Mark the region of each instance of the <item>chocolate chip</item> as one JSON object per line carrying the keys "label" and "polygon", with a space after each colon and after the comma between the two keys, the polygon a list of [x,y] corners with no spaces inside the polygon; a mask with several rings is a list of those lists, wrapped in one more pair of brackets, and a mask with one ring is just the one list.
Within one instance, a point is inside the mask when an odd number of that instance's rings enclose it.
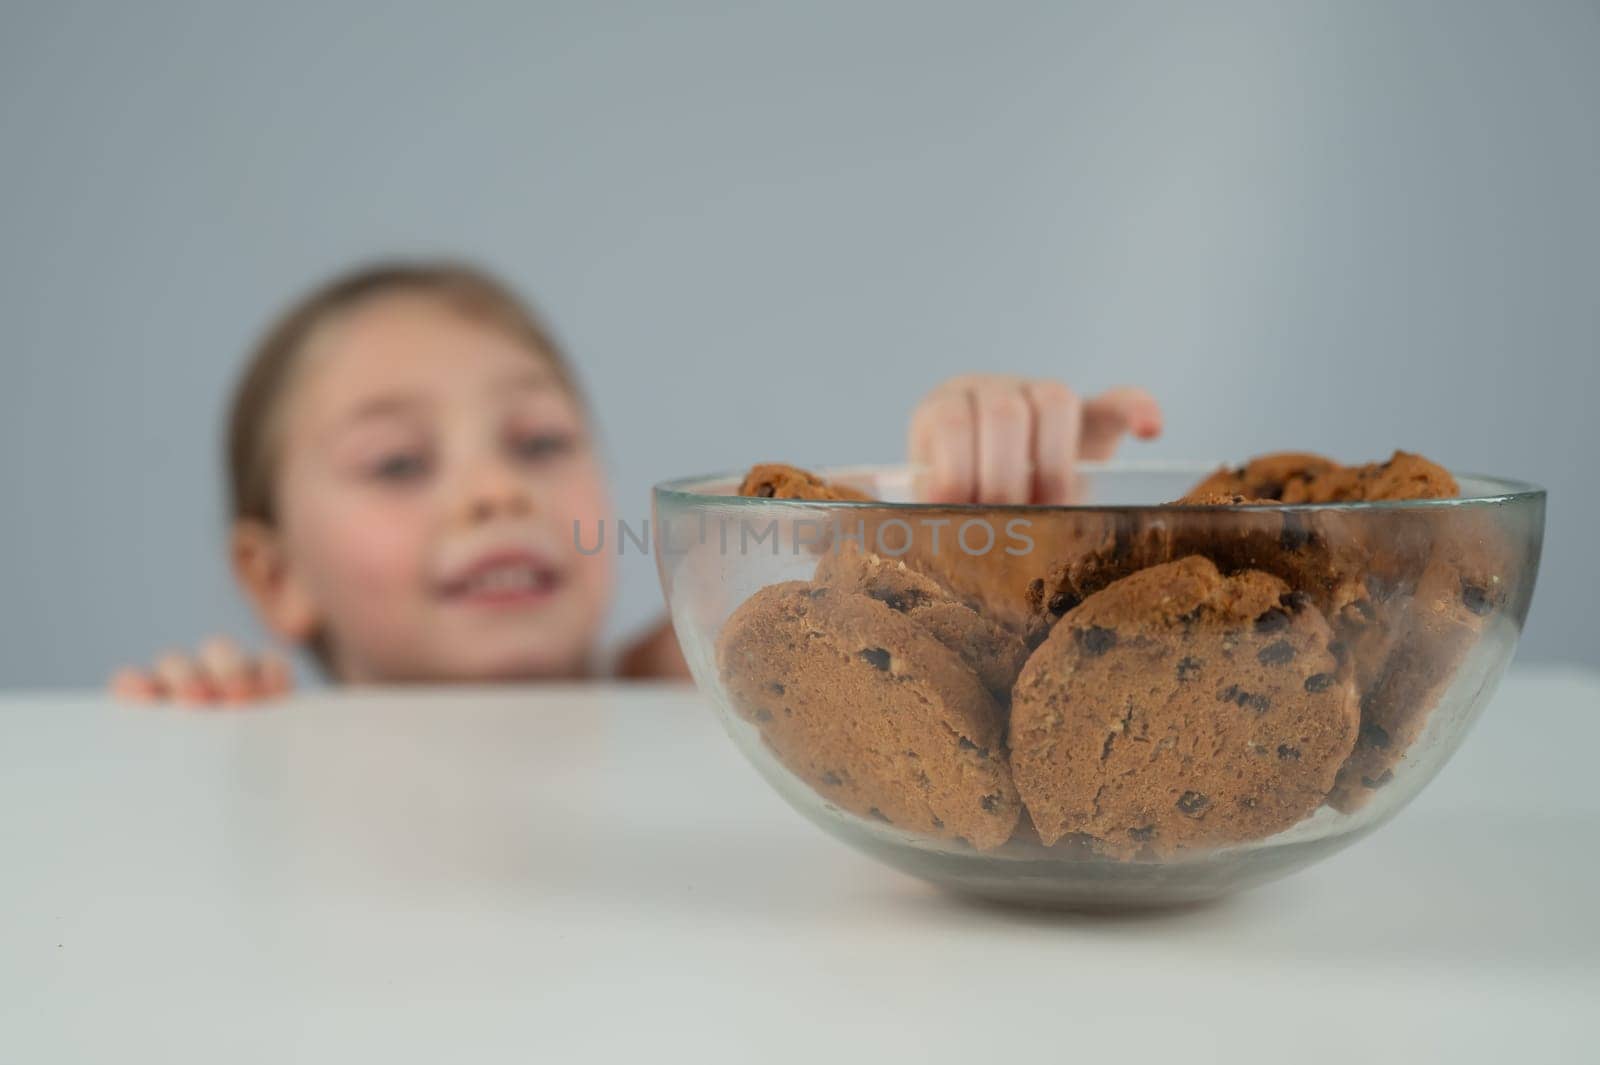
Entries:
{"label": "chocolate chip", "polygon": [[1317,673],[1307,677],[1304,683],[1304,687],[1307,692],[1316,693],[1326,691],[1335,684],[1337,679],[1335,675],[1330,673]]}
{"label": "chocolate chip", "polygon": [[1115,630],[1099,626],[1091,626],[1085,629],[1075,630],[1075,638],[1086,655],[1093,657],[1101,655],[1116,645],[1117,637]]}
{"label": "chocolate chip", "polygon": [[1344,662],[1347,649],[1343,641],[1335,640],[1329,642],[1327,650],[1334,658],[1338,662],[1342,664]]}
{"label": "chocolate chip", "polygon": [[867,648],[858,652],[858,656],[879,670],[888,672],[890,668],[891,657],[889,652],[883,648]]}
{"label": "chocolate chip", "polygon": [[920,591],[908,589],[896,591],[888,591],[881,589],[875,589],[869,594],[873,598],[878,600],[897,612],[904,613],[918,606],[925,605],[928,601],[928,597]]}
{"label": "chocolate chip", "polygon": [[775,495],[775,488],[773,484],[769,483],[763,483],[756,488],[756,495],[763,498],[773,498]]}
{"label": "chocolate chip", "polygon": [[1177,663],[1176,672],[1177,678],[1181,681],[1189,678],[1200,671],[1203,665],[1201,661],[1190,656],[1186,656]]}
{"label": "chocolate chip", "polygon": [[1387,731],[1377,724],[1370,722],[1365,722],[1360,725],[1359,739],[1368,746],[1379,749],[1388,749],[1391,744],[1391,739]]}
{"label": "chocolate chip", "polygon": [[1487,590],[1479,585],[1463,580],[1461,586],[1461,594],[1464,605],[1474,614],[1480,616],[1488,614],[1493,608],[1493,603]]}
{"label": "chocolate chip", "polygon": [[1280,608],[1271,608],[1256,619],[1255,626],[1257,632],[1264,634],[1285,631],[1291,626],[1290,614],[1285,610]]}
{"label": "chocolate chip", "polygon": [[1298,613],[1311,605],[1311,596],[1301,589],[1294,589],[1280,596],[1279,601],[1282,606],[1293,612]]}
{"label": "chocolate chip", "polygon": [[1203,812],[1210,804],[1209,798],[1203,794],[1192,791],[1185,791],[1175,803],[1178,810],[1186,815],[1195,816]]}
{"label": "chocolate chip", "polygon": [[1311,541],[1311,534],[1298,517],[1293,515],[1285,515],[1283,524],[1279,537],[1279,545],[1283,550],[1291,552],[1299,551]]}
{"label": "chocolate chip", "polygon": [[769,690],[778,695],[784,695],[786,692],[785,686],[781,683],[777,682],[772,682],[768,684]]}
{"label": "chocolate chip", "polygon": [[1286,760],[1299,761],[1301,756],[1300,751],[1296,748],[1286,744],[1280,744],[1277,748],[1277,755],[1279,759]]}
{"label": "chocolate chip", "polygon": [[876,807],[871,807],[868,812],[868,816],[874,819],[885,823],[892,824],[892,821]]}
{"label": "chocolate chip", "polygon": [[820,778],[822,784],[828,787],[837,787],[842,785],[843,781],[841,777],[834,771],[828,771]]}
{"label": "chocolate chip", "polygon": [[1393,775],[1392,771],[1387,769],[1375,779],[1364,776],[1361,779],[1362,785],[1370,789],[1377,789],[1387,784],[1393,779]]}
{"label": "chocolate chip", "polygon": [[998,794],[991,794],[981,797],[980,804],[983,810],[987,812],[993,812],[997,809],[1002,796]]}
{"label": "chocolate chip", "polygon": [[1190,627],[1199,620],[1201,613],[1201,608],[1197,607],[1179,616],[1178,620],[1183,624],[1186,629]]}
{"label": "chocolate chip", "polygon": [[1048,608],[1050,613],[1057,616],[1062,615],[1074,608],[1080,601],[1066,592],[1058,592],[1049,601]]}
{"label": "chocolate chip", "polygon": [[963,750],[976,751],[980,759],[987,759],[990,753],[987,747],[982,747],[964,737],[958,737],[958,749]]}
{"label": "chocolate chip", "polygon": [[1243,708],[1249,708],[1259,712],[1266,712],[1270,707],[1270,700],[1267,696],[1246,691],[1235,685],[1231,685],[1219,693],[1218,700],[1224,702],[1232,702]]}
{"label": "chocolate chip", "polygon": [[1264,647],[1257,655],[1258,661],[1265,665],[1282,665],[1291,661],[1295,655],[1294,647],[1286,640],[1278,640]]}
{"label": "chocolate chip", "polygon": [[1147,826],[1131,828],[1127,830],[1129,838],[1137,842],[1145,842],[1154,838],[1156,829],[1154,825],[1147,825]]}

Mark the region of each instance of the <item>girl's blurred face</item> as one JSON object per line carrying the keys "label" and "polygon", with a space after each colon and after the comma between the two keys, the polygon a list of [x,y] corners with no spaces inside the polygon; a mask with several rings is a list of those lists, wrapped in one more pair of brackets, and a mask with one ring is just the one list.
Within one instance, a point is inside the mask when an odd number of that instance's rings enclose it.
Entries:
{"label": "girl's blurred face", "polygon": [[493,680],[577,675],[595,643],[612,590],[612,562],[604,552],[582,555],[575,546],[574,521],[585,527],[585,543],[607,507],[604,481],[584,414],[545,359],[492,325],[477,322],[427,296],[392,296],[361,306],[329,324],[313,338],[284,411],[278,493],[281,540],[287,571],[313,605],[339,679],[354,682]]}

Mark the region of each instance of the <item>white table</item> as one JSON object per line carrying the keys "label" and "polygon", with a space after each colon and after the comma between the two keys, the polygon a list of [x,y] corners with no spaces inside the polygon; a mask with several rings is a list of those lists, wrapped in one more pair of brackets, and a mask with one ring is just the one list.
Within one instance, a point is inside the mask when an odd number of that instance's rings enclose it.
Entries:
{"label": "white table", "polygon": [[1579,670],[1514,671],[1452,765],[1393,825],[1309,871],[1207,908],[1139,918],[1087,918],[988,908],[956,901],[844,848],[789,810],[740,758],[696,693],[671,686],[308,695],[259,711],[212,713],[118,706],[98,696],[6,695],[0,710],[0,1062],[232,1063],[588,1060],[1094,1062],[1158,1056],[1168,1061],[1598,1060],[1600,922],[1595,911],[1600,835],[1600,676]]}

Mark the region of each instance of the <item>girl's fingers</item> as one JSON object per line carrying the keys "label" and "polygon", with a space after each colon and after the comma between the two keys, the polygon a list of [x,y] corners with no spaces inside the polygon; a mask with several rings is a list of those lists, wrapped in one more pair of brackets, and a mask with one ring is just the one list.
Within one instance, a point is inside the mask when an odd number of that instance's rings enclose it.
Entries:
{"label": "girl's fingers", "polygon": [[1033,408],[1018,381],[1005,377],[980,383],[971,393],[977,423],[976,442],[976,501],[985,504],[1028,503],[1031,484],[1031,452],[1034,427]]}
{"label": "girl's fingers", "polygon": [[214,637],[203,644],[200,650],[199,663],[209,684],[214,688],[224,702],[237,702],[247,700],[255,696],[259,685],[255,667],[234,641],[225,637]]}
{"label": "girl's fingers", "polygon": [[1162,418],[1160,407],[1149,393],[1137,388],[1125,387],[1110,390],[1087,401],[1083,407],[1083,421],[1079,452],[1083,459],[1093,461],[1108,459],[1113,455],[1122,436],[1130,432],[1142,439],[1150,439],[1161,434]]}
{"label": "girl's fingers", "polygon": [[163,695],[181,704],[203,704],[215,701],[220,695],[207,680],[195,662],[182,652],[172,651],[161,656],[156,662],[155,675],[163,689]]}
{"label": "girl's fingers", "polygon": [[293,682],[292,670],[287,660],[276,653],[268,652],[259,659],[256,669],[259,691],[264,698],[285,694],[291,690]]}
{"label": "girl's fingers", "polygon": [[114,674],[109,683],[110,691],[115,698],[142,703],[152,703],[161,697],[161,686],[155,677],[148,672],[131,667],[123,667]]}
{"label": "girl's fingers", "polygon": [[945,387],[936,390],[921,403],[912,416],[909,453],[912,462],[923,466],[917,498],[923,501],[939,503],[964,503],[972,500],[976,491],[976,417],[971,394],[968,390]]}
{"label": "girl's fingers", "polygon": [[1024,388],[1031,406],[1034,425],[1032,463],[1032,498],[1034,502],[1050,505],[1065,505],[1074,501],[1074,470],[1082,421],[1082,403],[1074,393],[1062,383],[1052,380],[1027,381]]}
{"label": "girl's fingers", "polygon": [[1075,501],[1076,462],[1110,459],[1125,433],[1149,440],[1162,432],[1160,405],[1142,388],[1117,388],[1083,402],[1061,382],[992,374],[956,377],[935,389],[919,406],[912,417],[909,452],[911,460],[922,467],[917,498],[928,502],[1004,504],[1032,502],[1060,505]]}
{"label": "girl's fingers", "polygon": [[279,695],[289,691],[292,685],[292,671],[286,659],[276,655],[267,655],[255,662],[233,641],[225,637],[216,637],[205,642],[195,656],[176,649],[161,655],[150,670],[127,667],[118,670],[110,680],[110,691],[117,698],[146,703],[167,700],[186,705],[209,705],[221,702],[237,703]]}

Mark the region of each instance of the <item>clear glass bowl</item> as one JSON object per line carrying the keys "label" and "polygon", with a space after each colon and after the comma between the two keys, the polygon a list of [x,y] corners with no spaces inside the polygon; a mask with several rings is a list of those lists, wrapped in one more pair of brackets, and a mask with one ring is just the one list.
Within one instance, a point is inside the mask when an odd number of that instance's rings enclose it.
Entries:
{"label": "clear glass bowl", "polygon": [[1166,505],[1214,467],[1114,463],[1082,466],[1077,506],[949,506],[910,502],[914,475],[904,466],[820,471],[825,478],[865,490],[875,503],[737,497],[738,474],[669,481],[654,489],[656,560],[677,635],[695,678],[740,749],[794,808],[837,837],[893,866],[958,893],[1039,905],[1118,909],[1194,902],[1265,882],[1326,856],[1389,820],[1442,768],[1485,704],[1514,652],[1532,595],[1542,542],[1545,494],[1532,484],[1461,474],[1459,499],[1244,507]]}

